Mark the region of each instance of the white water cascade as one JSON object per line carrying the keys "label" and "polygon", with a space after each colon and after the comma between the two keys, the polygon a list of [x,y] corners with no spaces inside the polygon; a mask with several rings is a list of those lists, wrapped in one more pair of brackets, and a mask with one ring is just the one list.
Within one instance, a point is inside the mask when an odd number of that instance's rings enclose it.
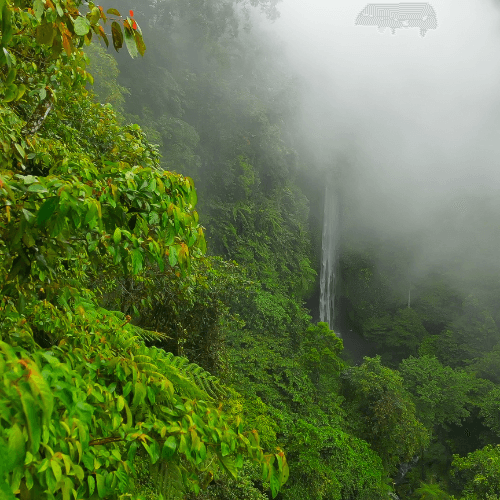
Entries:
{"label": "white water cascade", "polygon": [[335,281],[337,269],[337,248],[339,217],[338,201],[331,187],[327,184],[325,189],[323,226],[322,237],[322,250],[320,276],[320,321],[327,323],[332,330],[335,317]]}

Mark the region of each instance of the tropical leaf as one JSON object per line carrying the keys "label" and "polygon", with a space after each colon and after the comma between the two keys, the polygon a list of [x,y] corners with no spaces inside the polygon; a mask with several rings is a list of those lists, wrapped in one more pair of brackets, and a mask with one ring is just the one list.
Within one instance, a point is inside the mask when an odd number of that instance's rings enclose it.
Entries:
{"label": "tropical leaf", "polygon": [[28,382],[31,388],[33,394],[41,399],[43,416],[44,424],[48,426],[50,424],[50,420],[52,416],[53,406],[54,405],[53,396],[48,385],[43,377],[39,372],[35,363],[31,361],[28,366],[29,373]]}
{"label": "tropical leaf", "polygon": [[28,392],[22,391],[20,396],[28,430],[28,434],[30,442],[30,450],[33,454],[37,453],[40,445],[41,435],[41,430],[40,421],[37,414],[37,406],[33,397]]}

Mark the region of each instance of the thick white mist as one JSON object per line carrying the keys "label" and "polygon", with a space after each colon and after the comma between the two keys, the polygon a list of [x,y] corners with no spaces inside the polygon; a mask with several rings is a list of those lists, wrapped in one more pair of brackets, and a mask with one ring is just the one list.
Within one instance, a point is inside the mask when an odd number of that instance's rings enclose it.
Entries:
{"label": "thick white mist", "polygon": [[[281,19],[268,27],[283,39],[289,63],[306,84],[302,109],[303,134],[323,169],[342,170],[342,196],[350,203],[349,223],[356,231],[391,238],[419,234],[422,242],[419,266],[424,268],[449,259],[452,252],[469,252],[475,266],[487,257],[489,265],[500,265],[494,250],[500,247],[500,229],[494,222],[495,213],[500,218],[500,8],[500,1],[484,0],[429,0],[437,15],[438,27],[421,37],[417,28],[380,33],[376,27],[355,26],[355,18],[369,1],[311,0],[284,0],[280,3]],[[348,168],[335,159],[342,155],[350,159]],[[477,225],[480,220],[484,230]]]}

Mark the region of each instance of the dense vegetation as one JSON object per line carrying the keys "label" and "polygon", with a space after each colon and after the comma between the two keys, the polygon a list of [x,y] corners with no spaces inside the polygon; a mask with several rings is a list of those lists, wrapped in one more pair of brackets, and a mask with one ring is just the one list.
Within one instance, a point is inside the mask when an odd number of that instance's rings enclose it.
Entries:
{"label": "dense vegetation", "polygon": [[[402,498],[480,500],[500,497],[500,346],[497,275],[456,286],[450,268],[410,277],[408,247],[386,240],[370,246],[357,245],[346,226],[341,259],[342,288],[339,300],[345,325],[377,343],[379,355],[352,367],[344,355],[342,342],[325,323],[314,324],[305,304],[317,285],[319,234],[314,196],[323,188],[315,164],[295,132],[301,85],[287,68],[276,40],[250,23],[254,6],[271,19],[277,16],[274,0],[239,2],[228,0],[143,1],[133,12],[124,0],[103,8],[73,0],[2,0],[1,111],[0,232],[0,458],[0,499],[230,499],[378,500],[396,493]],[[99,38],[119,51],[115,57],[95,40]]]}

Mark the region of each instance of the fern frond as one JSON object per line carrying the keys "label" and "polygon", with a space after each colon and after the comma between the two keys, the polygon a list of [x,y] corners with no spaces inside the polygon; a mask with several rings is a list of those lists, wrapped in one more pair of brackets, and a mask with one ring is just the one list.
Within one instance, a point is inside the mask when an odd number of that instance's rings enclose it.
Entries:
{"label": "fern frond", "polygon": [[160,380],[164,378],[168,378],[159,370],[159,366],[153,363],[137,363],[137,366],[140,371],[144,373],[147,377],[159,379]]}
{"label": "fern frond", "polygon": [[153,357],[145,354],[136,354],[133,356],[133,360],[137,363],[143,363],[147,364],[150,363],[154,363],[154,362],[156,358]]}
{"label": "fern frond", "polygon": [[128,491],[127,490],[129,483],[129,477],[124,468],[122,464],[120,464],[118,468],[114,473],[118,480],[119,490],[122,492]]}
{"label": "fern frond", "polygon": [[[141,341],[140,336],[154,335],[158,334],[158,338],[168,338],[164,334],[142,330],[141,328],[129,325],[111,333],[109,340],[115,348],[128,352],[131,357],[130,362],[135,364],[139,370],[147,376],[158,380],[167,379],[173,386],[178,394],[191,399],[206,400],[214,400],[226,395],[226,391],[218,379],[198,365],[181,356],[176,356],[172,353],[156,347],[148,347]],[[121,315],[113,313],[117,318]]]}
{"label": "fern frond", "polygon": [[176,464],[163,461],[162,463],[157,465],[155,470],[152,475],[157,480],[153,483],[157,485],[157,493],[164,496],[162,497],[166,500],[181,500],[184,496],[184,489],[185,489],[182,478],[182,473],[180,469]]}
{"label": "fern frond", "polygon": [[164,333],[156,331],[137,328],[137,334],[143,341],[156,342],[167,340],[171,340],[173,338]]}
{"label": "fern frond", "polygon": [[199,373],[204,371],[202,367],[194,363],[190,363],[187,368],[186,370],[190,372],[192,375],[196,375]]}
{"label": "fern frond", "polygon": [[68,298],[69,300],[69,295],[65,289],[62,293],[57,296],[57,303],[61,308],[66,309],[70,309],[70,307],[67,301]]}
{"label": "fern frond", "polygon": [[174,356],[172,360],[172,365],[181,370],[188,366],[189,365],[189,361],[187,358],[179,356]]}
{"label": "fern frond", "polygon": [[[216,399],[227,393],[218,379],[198,365],[194,363],[190,363],[188,359],[184,357],[176,356],[172,353],[165,353],[157,348],[158,356],[157,361],[168,378],[176,387],[180,386],[183,390],[179,391],[182,395],[184,390],[186,395],[200,399]],[[150,350],[156,349],[152,347]]]}
{"label": "fern frond", "polygon": [[221,395],[227,396],[227,393],[216,377],[215,377],[207,372],[200,366],[194,363],[190,363],[186,369],[186,371],[197,383],[201,387],[209,394],[215,398]]}

